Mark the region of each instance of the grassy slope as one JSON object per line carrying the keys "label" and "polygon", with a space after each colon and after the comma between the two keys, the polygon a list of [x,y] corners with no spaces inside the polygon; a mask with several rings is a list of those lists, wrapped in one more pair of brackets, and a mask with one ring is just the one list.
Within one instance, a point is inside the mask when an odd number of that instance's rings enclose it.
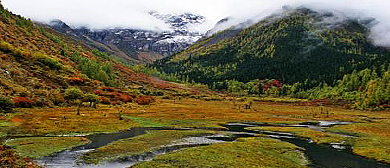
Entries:
{"label": "grassy slope", "polygon": [[[75,41],[70,38],[38,24],[34,24],[30,21],[20,16],[14,15],[0,6],[0,96],[15,97],[20,96],[35,99],[41,99],[46,103],[51,101],[57,95],[62,94],[67,87],[77,87],[81,89],[86,93],[93,93],[97,87],[104,86],[100,83],[95,81],[92,76],[86,76],[78,67],[81,63],[75,60],[75,55],[80,55],[81,58],[86,58],[101,65],[111,65],[114,84],[119,87],[121,91],[128,92],[132,91],[136,88],[140,88],[144,90],[163,90],[170,93],[175,93],[184,90],[192,91],[192,89],[172,83],[167,82],[145,74],[135,72],[121,63],[111,58],[97,54],[90,48],[79,41]],[[80,78],[84,80],[82,84],[71,82],[74,77]],[[43,61],[37,54],[45,55]],[[54,63],[54,67],[49,64]]]}

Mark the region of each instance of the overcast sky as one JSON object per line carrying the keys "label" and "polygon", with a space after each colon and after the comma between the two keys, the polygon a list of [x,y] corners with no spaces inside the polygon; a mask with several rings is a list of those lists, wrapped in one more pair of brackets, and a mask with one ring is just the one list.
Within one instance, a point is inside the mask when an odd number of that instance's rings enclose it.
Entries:
{"label": "overcast sky", "polygon": [[208,23],[198,29],[204,32],[213,27],[216,22],[223,18],[230,16],[239,20],[243,20],[261,14],[264,16],[273,11],[280,9],[283,5],[300,6],[304,5],[313,7],[334,9],[342,11],[347,11],[348,15],[355,15],[363,17],[375,17],[379,23],[375,28],[373,36],[377,36],[376,38],[378,43],[390,43],[390,38],[386,35],[390,35],[390,0],[2,0],[2,4],[14,13],[19,14],[37,21],[46,22],[55,19],[59,19],[67,23],[73,27],[82,26],[87,26],[91,28],[98,29],[120,27],[148,29],[153,30],[157,29],[164,30],[168,28],[164,23],[148,15],[147,12],[155,10],[163,14],[168,13],[174,13],[189,12],[205,16]]}

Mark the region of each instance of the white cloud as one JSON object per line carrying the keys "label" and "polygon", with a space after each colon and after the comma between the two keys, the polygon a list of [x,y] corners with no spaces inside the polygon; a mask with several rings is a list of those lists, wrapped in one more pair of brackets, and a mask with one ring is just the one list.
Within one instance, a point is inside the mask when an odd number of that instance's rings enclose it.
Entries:
{"label": "white cloud", "polygon": [[324,1],[316,0],[221,0],[1,0],[4,6],[15,13],[31,18],[37,21],[46,22],[53,19],[60,19],[72,26],[86,26],[97,29],[120,27],[139,28],[153,30],[159,29],[164,30],[168,29],[168,25],[148,15],[148,11],[155,10],[161,13],[174,13],[189,12],[202,15],[207,18],[207,24],[198,29],[205,32],[213,27],[216,22],[223,18],[230,16],[234,18],[238,21],[256,16],[264,17],[266,13],[280,9],[283,5],[298,6],[304,5],[324,9],[334,9],[340,11],[348,11],[348,16],[367,17],[374,17],[378,22],[373,29],[372,37],[375,38],[377,44],[390,46],[390,1],[380,0],[328,0]]}

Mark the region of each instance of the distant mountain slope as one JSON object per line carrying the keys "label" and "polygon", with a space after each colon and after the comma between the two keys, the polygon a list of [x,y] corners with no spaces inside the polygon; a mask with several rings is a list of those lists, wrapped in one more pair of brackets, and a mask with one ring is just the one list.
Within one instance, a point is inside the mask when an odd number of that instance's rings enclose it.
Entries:
{"label": "distant mountain slope", "polygon": [[154,17],[163,21],[170,26],[171,31],[161,32],[123,28],[99,30],[91,30],[87,28],[81,28],[73,29],[60,20],[53,20],[49,25],[56,30],[71,36],[76,37],[85,41],[90,45],[118,56],[118,57],[127,62],[136,63],[143,63],[145,62],[150,63],[157,59],[160,59],[182,50],[195,42],[201,38],[204,34],[192,30],[192,27],[202,25],[205,21],[205,17],[187,13],[176,15],[162,15],[155,11],[152,11],[148,13]]}
{"label": "distant mountain slope", "polygon": [[[107,54],[94,49],[78,41],[73,40],[70,36],[65,36],[43,26],[26,19],[21,16],[15,15],[4,9],[0,3],[0,97],[6,97],[13,98],[22,97],[22,100],[29,100],[42,103],[39,106],[50,106],[61,100],[64,101],[63,92],[68,88],[74,87],[79,88],[86,93],[95,94],[95,90],[102,87],[115,87],[120,89],[122,93],[131,91],[138,88],[151,90],[171,88],[180,88],[175,84],[169,83],[142,73],[137,73],[133,71],[119,62],[114,60]],[[112,100],[118,97],[111,94]],[[62,25],[64,29],[67,29],[66,25]]]}
{"label": "distant mountain slope", "polygon": [[242,29],[232,28],[215,34],[195,44],[184,51],[173,56],[157,61],[153,66],[162,71],[195,81],[210,84],[221,81],[234,79],[245,82],[255,79],[277,79],[285,83],[292,83],[308,81],[314,83],[325,82],[332,84],[337,80],[342,78],[344,74],[350,73],[354,70],[361,70],[367,68],[377,68],[390,61],[390,53],[384,48],[373,46],[368,37],[369,29],[366,25],[373,20],[355,20],[351,19],[336,23],[329,22],[335,17],[332,13],[320,13],[303,7],[286,11],[282,14],[273,15],[248,28]]}

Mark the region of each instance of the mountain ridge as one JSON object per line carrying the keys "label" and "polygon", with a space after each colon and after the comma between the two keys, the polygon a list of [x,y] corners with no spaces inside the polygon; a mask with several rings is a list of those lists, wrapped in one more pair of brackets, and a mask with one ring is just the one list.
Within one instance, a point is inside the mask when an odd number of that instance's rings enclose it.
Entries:
{"label": "mountain ridge", "polygon": [[78,28],[72,28],[65,23],[59,20],[54,20],[48,24],[49,26],[56,30],[79,39],[86,41],[86,43],[102,50],[118,56],[121,59],[129,63],[149,63],[180,51],[199,40],[204,34],[190,29],[194,26],[202,25],[206,19],[202,16],[186,13],[175,15],[168,14],[164,15],[152,10],[149,14],[154,17],[163,21],[170,26],[170,31],[161,32],[127,28],[117,28],[98,30],[93,30],[84,27]]}
{"label": "mountain ridge", "polygon": [[186,50],[170,57],[157,61],[153,66],[167,73],[174,74],[180,77],[211,85],[216,82],[235,79],[239,81],[246,82],[256,79],[277,79],[285,83],[291,84],[308,80],[318,84],[322,82],[333,84],[345,74],[350,73],[354,70],[362,70],[366,68],[378,68],[383,64],[388,63],[389,53],[386,48],[376,46],[369,40],[367,23],[373,22],[368,20],[362,21],[351,19],[332,25],[325,22],[335,16],[330,13],[322,13],[303,7],[277,15],[271,16],[247,28],[239,29],[231,28],[213,35],[193,45]]}

